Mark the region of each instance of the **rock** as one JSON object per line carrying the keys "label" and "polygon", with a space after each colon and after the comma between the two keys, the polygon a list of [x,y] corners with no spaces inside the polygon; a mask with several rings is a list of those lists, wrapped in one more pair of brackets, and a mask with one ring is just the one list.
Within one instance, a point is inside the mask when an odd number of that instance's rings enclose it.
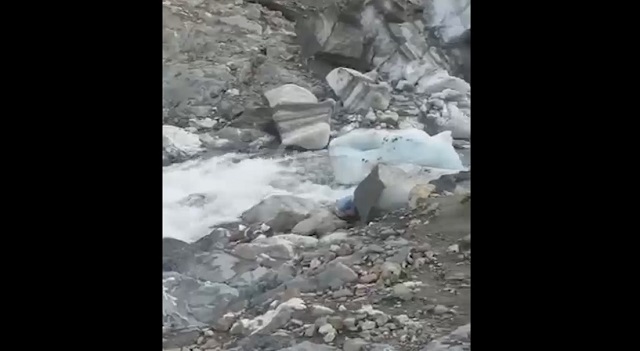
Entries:
{"label": "rock", "polygon": [[193,119],[189,121],[190,125],[198,129],[212,129],[218,122],[209,118],[205,118],[201,120],[199,119]]}
{"label": "rock", "polygon": [[360,322],[360,326],[363,331],[366,330],[372,330],[376,328],[376,322],[372,321],[363,321],[361,324]]}
{"label": "rock", "polygon": [[286,84],[279,87],[266,91],[264,95],[267,99],[271,108],[274,108],[281,104],[298,104],[302,103],[311,104],[317,104],[318,101],[315,95],[306,89],[294,84]]}
{"label": "rock", "polygon": [[313,337],[315,334],[316,329],[316,325],[314,324],[309,324],[305,329],[304,335],[307,337]]}
{"label": "rock", "polygon": [[384,280],[388,280],[392,282],[397,281],[400,277],[400,275],[402,271],[400,264],[392,262],[386,262],[381,266],[381,271],[380,278]]}
{"label": "rock", "polygon": [[166,166],[172,163],[182,162],[203,150],[201,141],[198,136],[183,129],[169,125],[163,125],[163,165]]}
{"label": "rock", "polygon": [[270,107],[273,108],[273,118],[284,146],[295,146],[310,150],[321,149],[328,145],[330,130],[330,120],[333,114],[335,101],[329,99],[320,103],[311,92],[299,86],[292,84],[287,84],[265,92],[265,96],[269,102]]}
{"label": "rock", "polygon": [[347,232],[343,231],[338,231],[324,236],[319,240],[320,244],[324,245],[328,245],[337,244],[343,242],[347,240],[349,235]]}
{"label": "rock", "polygon": [[357,71],[348,68],[340,67],[333,70],[327,75],[326,79],[329,85],[335,93],[342,101],[346,111],[356,113],[358,112],[365,113],[371,108],[382,110],[386,110],[389,105],[391,94],[391,87],[385,83],[376,84],[372,79]]}
{"label": "rock", "polygon": [[370,273],[360,277],[359,281],[362,283],[367,284],[372,283],[378,280],[378,275],[375,273]]}
{"label": "rock", "polygon": [[458,328],[449,334],[436,339],[432,341],[424,347],[421,351],[465,351],[470,350],[470,346],[471,342],[470,337],[470,324],[466,324]]}
{"label": "rock", "polygon": [[305,214],[286,211],[284,211],[276,214],[274,218],[266,223],[275,233],[287,233],[291,231],[299,222],[305,220],[306,216]]}
{"label": "rock", "polygon": [[392,296],[393,296],[406,301],[411,300],[413,296],[413,293],[409,287],[408,287],[404,284],[401,283],[399,284],[394,285],[392,292]]}
{"label": "rock", "polygon": [[336,216],[330,211],[323,209],[315,213],[314,213],[308,218],[299,222],[292,230],[292,233],[303,235],[310,235],[317,234],[319,237],[334,232],[338,229],[346,227],[347,223]]}
{"label": "rock", "polygon": [[449,89],[457,91],[463,94],[469,93],[470,89],[470,85],[462,79],[451,76],[444,70],[438,70],[434,72],[432,71],[421,77],[416,86],[416,92],[420,94],[432,94],[440,92],[446,89]]}
{"label": "rock", "polygon": [[324,336],[323,340],[328,343],[328,342],[332,342],[335,339],[337,332],[334,327],[330,324],[325,324],[319,328],[318,331],[321,335],[325,335]]}
{"label": "rock", "polygon": [[425,206],[429,197],[436,187],[431,184],[418,184],[412,188],[409,194],[409,208],[414,210]]}
{"label": "rock", "polygon": [[336,330],[341,330],[343,327],[343,322],[342,317],[338,316],[329,316],[327,319],[327,323],[331,324]]}
{"label": "rock", "polygon": [[338,262],[332,262],[327,265],[325,269],[316,276],[318,289],[324,290],[328,288],[337,289],[348,283],[358,280],[358,276],[353,270],[342,263]]}
{"label": "rock", "polygon": [[377,316],[375,321],[378,326],[380,327],[384,326],[388,322],[390,318],[385,314],[381,314]]}
{"label": "rock", "polygon": [[401,314],[401,315],[394,316],[393,319],[396,323],[402,326],[405,326],[411,323],[412,322],[410,318],[405,314]]}
{"label": "rock", "polygon": [[351,331],[357,331],[358,329],[356,325],[356,319],[352,317],[348,317],[343,320],[343,326],[347,329]]}
{"label": "rock", "polygon": [[343,305],[341,304],[338,309],[341,313],[342,312],[347,311],[347,308]]}
{"label": "rock", "polygon": [[398,113],[397,113],[393,111],[385,111],[383,112],[379,112],[377,116],[377,117],[380,122],[389,123],[387,124],[397,125],[397,124],[399,117]]}
{"label": "rock", "polygon": [[325,316],[330,315],[335,313],[335,311],[330,308],[320,305],[315,305],[311,306],[311,315],[315,317]]}
{"label": "rock", "polygon": [[266,255],[269,257],[277,259],[292,259],[294,254],[292,247],[284,243],[255,243],[242,243],[235,246],[232,252],[235,255],[248,260],[256,260],[259,255]]}
{"label": "rock", "polygon": [[354,339],[349,339],[344,342],[343,347],[343,351],[364,351],[364,347],[369,344],[368,342],[363,339],[359,338],[352,338]]}
{"label": "rock", "polygon": [[266,223],[274,220],[280,212],[291,213],[296,216],[302,215],[305,216],[314,211],[318,205],[313,201],[289,195],[273,195],[263,200],[258,204],[243,213],[241,217],[244,221],[251,224],[256,223]]}
{"label": "rock", "polygon": [[437,315],[439,315],[444,314],[449,312],[449,308],[445,307],[447,306],[440,305],[436,305],[433,310],[433,313]]}
{"label": "rock", "polygon": [[[226,314],[215,322],[212,327],[215,330],[221,332],[225,332],[229,331],[231,327],[232,327],[236,320],[236,319],[235,315],[231,314],[227,313],[229,314]],[[212,335],[207,335],[210,336],[214,336]]]}
{"label": "rock", "polygon": [[[298,344],[290,347],[280,349],[277,351],[336,351],[337,349],[333,347],[326,345],[317,344],[307,341]],[[258,350],[258,348],[248,348],[245,350]],[[262,350],[267,348],[259,348]],[[268,348],[271,350],[272,348]]]}
{"label": "rock", "polygon": [[351,289],[345,288],[343,288],[336,291],[332,292],[332,297],[336,299],[353,296],[353,291],[352,293]]}

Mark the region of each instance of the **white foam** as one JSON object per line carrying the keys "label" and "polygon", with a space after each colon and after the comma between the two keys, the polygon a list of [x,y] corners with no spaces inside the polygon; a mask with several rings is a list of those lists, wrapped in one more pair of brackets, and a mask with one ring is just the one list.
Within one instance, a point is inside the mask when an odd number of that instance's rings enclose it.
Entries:
{"label": "white foam", "polygon": [[[326,152],[302,153],[297,158],[275,159],[252,159],[236,154],[229,154],[204,160],[189,161],[184,163],[163,168],[163,237],[171,237],[188,242],[192,242],[209,233],[212,226],[237,220],[243,212],[270,195],[287,194],[315,200],[321,202],[331,202],[350,193],[351,189],[339,188],[334,189],[329,186],[315,183],[310,177],[316,176],[318,168],[313,163],[322,160],[326,161]],[[203,203],[195,204],[182,200],[193,194],[205,194]]]}

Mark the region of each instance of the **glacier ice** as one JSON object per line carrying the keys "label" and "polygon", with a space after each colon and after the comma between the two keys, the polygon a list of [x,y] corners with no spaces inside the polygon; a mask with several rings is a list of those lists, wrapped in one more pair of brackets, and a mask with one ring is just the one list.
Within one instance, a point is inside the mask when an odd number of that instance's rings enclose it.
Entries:
{"label": "glacier ice", "polygon": [[452,145],[453,140],[450,131],[445,131],[436,135],[432,136],[421,130],[410,128],[398,130],[357,129],[335,139],[329,144],[329,155],[335,179],[339,184],[356,184],[365,178],[376,164],[403,165],[413,165],[453,170],[463,170],[464,168],[459,156]]}

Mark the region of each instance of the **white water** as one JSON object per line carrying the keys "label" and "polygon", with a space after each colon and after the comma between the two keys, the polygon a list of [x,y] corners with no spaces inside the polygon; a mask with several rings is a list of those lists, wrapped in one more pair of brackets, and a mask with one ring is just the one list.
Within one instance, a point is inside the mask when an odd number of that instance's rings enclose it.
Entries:
{"label": "white water", "polygon": [[[163,237],[171,237],[188,242],[192,242],[209,233],[212,226],[237,220],[241,214],[268,196],[278,194],[289,194],[311,199],[321,202],[331,202],[352,192],[352,189],[333,187],[317,183],[328,183],[328,164],[326,151],[299,154],[295,157],[275,159],[250,159],[243,155],[229,154],[205,160],[191,161],[163,168]],[[204,204],[190,206],[184,202],[185,197],[194,194],[205,194],[208,198]]]}

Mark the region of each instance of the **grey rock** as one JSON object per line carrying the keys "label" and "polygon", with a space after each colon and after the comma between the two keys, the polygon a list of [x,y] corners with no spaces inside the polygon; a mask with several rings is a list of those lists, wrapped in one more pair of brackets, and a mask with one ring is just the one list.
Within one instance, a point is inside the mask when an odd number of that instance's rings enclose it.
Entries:
{"label": "grey rock", "polygon": [[408,287],[404,284],[401,283],[399,284],[394,285],[392,292],[392,296],[407,301],[412,299],[413,297],[413,293],[409,287]]}
{"label": "grey rock", "polygon": [[366,284],[371,283],[377,281],[378,277],[379,276],[375,273],[370,273],[360,277],[359,281],[362,283]]}
{"label": "grey rock", "polygon": [[[213,324],[212,328],[217,331],[222,332],[226,332],[230,330],[233,325],[236,321],[237,318],[234,315],[230,314],[226,314],[220,318]],[[208,335],[211,336],[213,335]]]}
{"label": "grey rock", "polygon": [[470,346],[471,342],[470,337],[470,333],[471,327],[469,323],[458,328],[449,334],[436,339],[432,341],[424,347],[421,351],[470,351]]}
{"label": "grey rock", "polygon": [[330,120],[333,115],[335,106],[335,100],[329,99],[319,103],[303,103],[278,105],[274,110],[273,119],[275,122],[283,145],[288,146],[294,146],[309,150],[318,150],[326,147],[329,141],[330,135]]}
{"label": "grey rock", "polygon": [[343,351],[364,351],[364,347],[370,343],[364,340],[365,339],[357,338],[352,338],[354,339],[349,339],[344,342],[343,347]]}
{"label": "grey rock", "polygon": [[332,292],[332,297],[338,299],[340,298],[353,296],[353,293],[351,289],[345,288],[343,288]]}
{"label": "grey rock", "polygon": [[311,308],[311,315],[315,317],[326,316],[330,315],[335,313],[335,311],[330,308],[320,305],[312,305]]}
{"label": "grey rock", "polygon": [[360,326],[362,330],[371,330],[376,328],[376,323],[373,321],[364,321],[360,323]]}
{"label": "grey rock", "polygon": [[341,100],[347,112],[356,112],[366,113],[371,108],[382,110],[386,110],[389,105],[391,97],[391,87],[385,83],[376,83],[372,79],[357,71],[343,67],[339,67],[330,72],[326,78],[329,85]]}
{"label": "grey rock", "polygon": [[271,258],[280,259],[285,259],[287,260],[293,258],[293,253],[287,245],[282,243],[243,243],[236,245],[232,251],[233,254],[248,260],[255,260],[258,255],[265,254]]}
{"label": "grey rock", "polygon": [[328,346],[329,345],[317,344],[307,341],[303,342],[293,346],[281,349],[278,351],[333,351],[338,350],[334,347]]}
{"label": "grey rock", "polygon": [[220,18],[221,22],[226,24],[235,26],[256,34],[262,34],[262,26],[259,24],[246,18],[246,17],[238,15],[234,16]]}
{"label": "grey rock", "polygon": [[330,211],[323,209],[313,214],[308,218],[299,222],[292,230],[292,233],[303,235],[310,235],[317,234],[319,237],[334,232],[338,229],[344,228],[347,224],[346,222],[340,219]]}
{"label": "grey rock", "polygon": [[343,321],[342,317],[338,316],[331,316],[327,317],[327,323],[331,324],[336,330],[341,330],[343,327]]}
{"label": "grey rock", "polygon": [[314,104],[318,103],[316,96],[308,90],[295,84],[286,84],[279,87],[266,91],[264,95],[268,101],[271,108],[275,108],[279,105],[292,104]]}
{"label": "grey rock", "polygon": [[439,315],[444,314],[449,312],[449,308],[445,307],[447,306],[440,305],[436,305],[433,310],[433,313],[437,315]]}
{"label": "grey rock", "polygon": [[246,223],[266,223],[275,219],[279,212],[287,212],[299,215],[307,215],[316,209],[319,206],[313,201],[289,195],[275,195],[267,198],[242,214],[241,217]]}
{"label": "grey rock", "polygon": [[379,314],[376,318],[375,323],[380,327],[384,326],[388,322],[390,318],[388,315],[384,314]]}
{"label": "grey rock", "polygon": [[380,278],[384,280],[388,280],[393,282],[398,280],[402,271],[402,270],[401,266],[397,263],[393,262],[386,262],[382,265],[381,269],[381,273]]}
{"label": "grey rock", "polygon": [[357,325],[356,324],[356,319],[352,317],[348,317],[343,320],[343,326],[348,330],[353,331],[357,331],[358,329]]}
{"label": "grey rock", "polygon": [[358,280],[358,276],[353,270],[342,263],[338,262],[332,262],[327,265],[325,269],[317,275],[317,285],[319,289],[323,290],[328,288],[337,289],[348,283]]}
{"label": "grey rock", "polygon": [[317,328],[315,324],[309,324],[305,329],[304,335],[307,337],[313,337],[315,334],[316,328]]}

